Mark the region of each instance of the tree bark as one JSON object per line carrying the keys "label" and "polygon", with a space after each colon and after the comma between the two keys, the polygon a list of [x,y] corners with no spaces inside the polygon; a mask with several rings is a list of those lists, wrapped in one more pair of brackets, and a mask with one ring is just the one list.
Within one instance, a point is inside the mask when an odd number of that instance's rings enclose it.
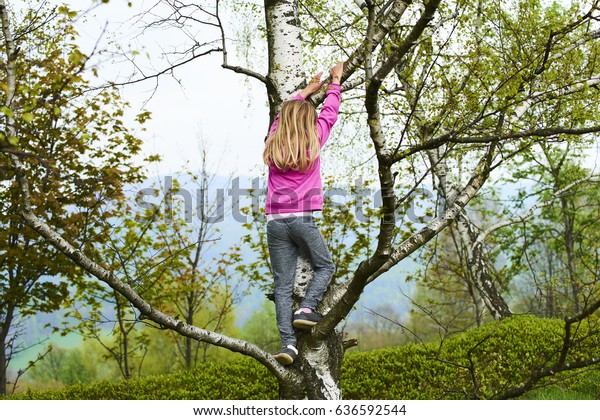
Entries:
{"label": "tree bark", "polygon": [[[282,103],[305,85],[305,73],[303,69],[303,55],[300,35],[301,31],[296,0],[266,0],[265,11],[269,52],[269,70],[267,87],[270,109],[270,123],[274,120]],[[343,347],[340,333],[334,331],[322,338],[317,338],[309,334],[299,334],[298,339],[299,357],[289,370],[295,372],[295,375],[279,382],[280,389],[279,396],[285,399],[341,399],[340,378],[341,364],[343,356]],[[294,292],[296,303],[303,297],[313,274],[309,260],[302,253],[297,260]],[[329,308],[323,304],[317,309],[323,313],[328,312]]]}
{"label": "tree bark", "polygon": [[[466,285],[470,290],[472,285],[492,316],[496,319],[501,319],[512,315],[511,310],[499,291],[490,272],[490,262],[486,259],[483,241],[477,241],[478,236],[473,223],[464,211],[457,215],[456,225],[460,238],[460,244],[465,248],[461,251],[466,252],[466,273],[469,278]],[[445,210],[445,205],[450,202],[456,193],[448,183],[448,169],[443,160],[439,149],[428,150],[428,154],[431,164],[432,172],[435,178],[434,187],[440,196],[441,207]],[[476,321],[480,322],[478,315]],[[478,308],[476,304],[476,313]]]}
{"label": "tree bark", "polygon": [[[16,71],[15,66],[16,54],[16,50],[9,22],[9,18],[5,0],[0,0],[0,19],[7,57],[5,65],[6,75],[6,93],[4,105],[10,109],[16,92]],[[0,355],[0,394],[5,395],[7,391],[6,387],[8,363],[6,352],[7,339],[10,327],[13,320],[14,308],[11,304],[7,302],[8,308],[3,320],[0,332],[0,340],[2,355]],[[14,118],[11,116],[6,116],[7,138],[14,137],[16,133],[14,125]]]}
{"label": "tree bark", "polygon": [[265,0],[265,12],[268,48],[269,53],[268,57],[269,61],[268,65],[267,88],[270,110],[270,122],[273,121],[279,110],[282,101],[289,99],[291,94],[300,89],[304,81],[302,45],[300,36],[301,32],[297,0]]}
{"label": "tree bark", "polygon": [[13,305],[9,304],[0,326],[0,395],[7,395],[7,386],[8,376],[7,374],[9,362],[10,361],[7,355],[9,351],[7,340],[10,327],[13,320],[14,309]]}

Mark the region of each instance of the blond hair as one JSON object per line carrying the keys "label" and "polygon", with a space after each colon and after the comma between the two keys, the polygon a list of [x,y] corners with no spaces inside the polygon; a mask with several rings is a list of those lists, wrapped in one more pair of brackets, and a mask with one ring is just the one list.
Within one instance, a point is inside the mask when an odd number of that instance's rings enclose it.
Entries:
{"label": "blond hair", "polygon": [[320,152],[320,145],[316,122],[317,115],[314,106],[306,101],[296,100],[283,102],[276,130],[270,135],[266,141],[263,157],[265,164],[276,167],[285,172],[289,170],[305,172],[311,169]]}

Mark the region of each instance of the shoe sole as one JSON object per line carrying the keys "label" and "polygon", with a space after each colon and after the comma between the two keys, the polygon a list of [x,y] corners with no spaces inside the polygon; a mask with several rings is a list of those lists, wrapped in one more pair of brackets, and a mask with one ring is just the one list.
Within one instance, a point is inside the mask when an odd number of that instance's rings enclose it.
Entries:
{"label": "shoe sole", "polygon": [[280,353],[273,356],[277,361],[283,365],[289,365],[293,363],[294,361],[294,359],[290,356],[284,353]]}
{"label": "shoe sole", "polygon": [[298,319],[293,321],[293,326],[300,329],[309,329],[318,323],[315,321],[311,321],[302,319]]}

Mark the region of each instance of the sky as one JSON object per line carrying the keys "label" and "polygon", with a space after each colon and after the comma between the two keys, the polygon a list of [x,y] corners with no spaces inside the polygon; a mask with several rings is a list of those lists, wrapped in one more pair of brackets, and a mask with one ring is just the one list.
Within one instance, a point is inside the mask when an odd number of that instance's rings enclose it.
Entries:
{"label": "sky", "polygon": [[[205,144],[211,164],[208,168],[213,172],[222,175],[257,175],[262,164],[262,146],[268,123],[268,112],[266,91],[259,81],[245,79],[242,75],[221,68],[222,58],[221,53],[199,58],[174,70],[179,83],[169,75],[163,75],[158,80],[154,79],[122,88],[122,97],[132,104],[132,115],[146,109],[152,112],[152,118],[146,125],[146,131],[138,134],[144,141],[143,154],[160,154],[163,160],[151,168],[154,174],[168,174],[185,168],[196,172],[199,168],[201,144]],[[112,0],[107,4],[101,5],[93,10],[84,21],[78,23],[81,38],[80,45],[84,53],[90,53],[98,43],[98,51],[104,48],[115,50],[109,43],[111,39],[116,39],[124,48],[139,51],[136,60],[144,62],[147,52],[158,70],[164,68],[167,64],[160,58],[162,50],[169,51],[182,39],[172,31],[156,29],[146,32],[142,38],[132,38],[141,30],[135,16],[156,2],[145,0],[134,0],[132,8],[123,0]],[[107,75],[115,80],[125,80],[132,67],[125,61],[106,61],[106,54],[100,54],[99,70],[101,76]],[[228,45],[230,65],[245,65],[234,58],[234,45]],[[69,0],[74,9],[92,4],[91,0]],[[212,34],[199,32],[195,37],[200,40],[214,38]],[[147,68],[147,75],[153,72]],[[228,36],[234,35],[233,30]]]}

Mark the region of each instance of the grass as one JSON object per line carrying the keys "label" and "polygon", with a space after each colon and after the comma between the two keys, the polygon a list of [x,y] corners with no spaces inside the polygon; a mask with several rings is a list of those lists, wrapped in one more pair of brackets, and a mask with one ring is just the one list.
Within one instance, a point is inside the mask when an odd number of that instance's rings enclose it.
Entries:
{"label": "grass", "polygon": [[600,399],[600,371],[594,370],[581,374],[574,383],[564,383],[552,385],[531,391],[524,395],[522,399],[539,400],[593,400]]}

